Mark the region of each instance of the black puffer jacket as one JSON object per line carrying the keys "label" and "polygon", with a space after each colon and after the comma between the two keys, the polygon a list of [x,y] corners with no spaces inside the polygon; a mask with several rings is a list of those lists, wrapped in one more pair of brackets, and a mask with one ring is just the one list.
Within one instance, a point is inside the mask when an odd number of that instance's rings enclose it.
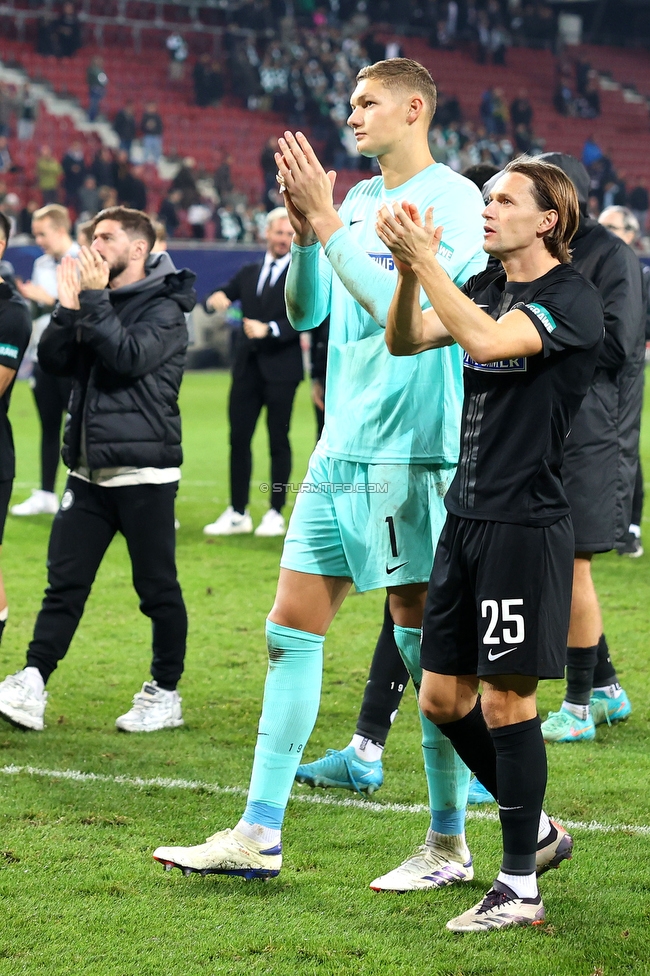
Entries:
{"label": "black puffer jacket", "polygon": [[38,362],[45,371],[58,376],[73,376],[73,388],[66,420],[62,458],[71,469],[81,464],[93,470],[116,467],[177,467],[182,461],[180,414],[177,401],[184,368],[187,343],[186,313],[195,305],[194,274],[186,269],[178,272],[165,252],[148,258],[145,279],[114,290],[89,290],[80,293],[80,311],[72,311],[57,304],[38,346]]}

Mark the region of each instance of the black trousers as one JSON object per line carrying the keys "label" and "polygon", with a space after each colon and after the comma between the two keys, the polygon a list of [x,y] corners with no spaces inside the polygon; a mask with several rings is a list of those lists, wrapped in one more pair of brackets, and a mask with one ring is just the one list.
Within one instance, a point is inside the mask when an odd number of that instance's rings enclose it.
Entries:
{"label": "black trousers", "polygon": [[67,408],[72,386],[72,380],[68,378],[56,377],[46,373],[35,362],[33,373],[33,393],[41,424],[41,488],[46,491],[53,492],[60,455],[62,418]]}
{"label": "black trousers", "polygon": [[60,509],[54,519],[48,549],[48,584],[27,655],[27,665],[37,667],[46,681],[67,652],[81,617],[99,566],[108,546],[118,531],[125,537],[131,561],[133,583],[140,600],[140,610],[151,619],[153,655],[151,674],[161,687],[173,690],[182,674],[186,645],[187,615],[176,572],[175,553],[174,504],[178,483],[116,487],[102,487],[69,476]]}
{"label": "black trousers", "polygon": [[293,381],[270,382],[264,379],[256,362],[251,362],[243,375],[234,376],[229,400],[230,442],[230,463],[231,504],[235,511],[243,513],[248,504],[252,469],[251,442],[261,410],[266,405],[271,465],[271,485],[279,486],[270,492],[270,506],[280,512],[285,503],[286,493],[284,486],[290,478],[292,460],[289,432],[293,404],[298,383]]}
{"label": "black trousers", "polygon": [[632,524],[641,526],[643,512],[644,496],[644,487],[642,466],[640,457],[639,457],[633,497],[631,520]]}

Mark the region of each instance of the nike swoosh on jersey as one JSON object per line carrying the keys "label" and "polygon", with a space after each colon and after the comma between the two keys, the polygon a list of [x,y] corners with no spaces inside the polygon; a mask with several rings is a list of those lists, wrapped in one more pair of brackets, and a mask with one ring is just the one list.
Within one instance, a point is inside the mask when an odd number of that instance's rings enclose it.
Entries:
{"label": "nike swoosh on jersey", "polygon": [[495,661],[500,658],[508,654],[517,649],[518,648],[513,647],[498,653],[493,653],[492,649],[489,650],[487,656],[489,661]]}
{"label": "nike swoosh on jersey", "polygon": [[363,218],[358,219],[353,220],[350,222],[350,226],[351,226],[358,223],[363,222]]}
{"label": "nike swoosh on jersey", "polygon": [[386,565],[386,575],[390,575],[400,569],[407,565],[409,561],[408,560],[403,563],[397,566],[390,568]]}

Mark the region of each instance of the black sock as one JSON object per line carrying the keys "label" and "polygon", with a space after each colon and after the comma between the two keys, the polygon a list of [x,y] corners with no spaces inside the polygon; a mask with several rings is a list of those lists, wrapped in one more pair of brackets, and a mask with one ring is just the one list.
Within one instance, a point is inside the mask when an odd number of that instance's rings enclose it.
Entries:
{"label": "black sock", "polygon": [[5,627],[7,621],[5,618],[4,620],[0,620],[0,643],[2,640],[2,638]]}
{"label": "black sock", "polygon": [[597,651],[597,661],[594,669],[593,680],[593,686],[599,688],[604,687],[618,683],[618,677],[615,669],[612,663],[608,646],[607,641],[603,633],[599,640]]}
{"label": "black sock", "polygon": [[490,730],[490,735],[495,747],[499,803],[499,813],[503,837],[503,860],[501,870],[506,873],[516,875],[527,875],[535,873],[536,863],[537,837],[547,779],[547,767],[546,752],[541,730],[541,720],[537,717],[530,720]]}
{"label": "black sock", "polygon": [[568,703],[579,705],[588,705],[594,683],[594,672],[597,660],[598,647],[567,647],[567,666],[566,670],[567,684],[565,699]]}
{"label": "black sock", "polygon": [[388,596],[385,602],[383,623],[375,649],[357,723],[356,733],[378,744],[384,745],[409,680],[409,674],[395,642],[394,633],[394,623],[390,615]]}
{"label": "black sock", "polygon": [[451,722],[438,725],[439,730],[451,741],[458,755],[476,776],[481,784],[497,799],[497,757],[493,741],[485,722],[481,707],[481,699],[479,695],[473,710],[461,719]]}

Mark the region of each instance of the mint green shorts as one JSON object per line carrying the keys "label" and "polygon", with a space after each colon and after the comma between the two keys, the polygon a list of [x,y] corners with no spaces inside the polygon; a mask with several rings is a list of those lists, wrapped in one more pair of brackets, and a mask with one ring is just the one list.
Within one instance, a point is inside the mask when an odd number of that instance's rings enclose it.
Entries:
{"label": "mint green shorts", "polygon": [[453,468],[421,464],[370,464],[339,460],[329,457],[315,448],[289,523],[280,564],[282,568],[309,574],[351,578],[358,591],[428,582],[432,568],[434,551],[445,520],[444,495],[454,474]]}

